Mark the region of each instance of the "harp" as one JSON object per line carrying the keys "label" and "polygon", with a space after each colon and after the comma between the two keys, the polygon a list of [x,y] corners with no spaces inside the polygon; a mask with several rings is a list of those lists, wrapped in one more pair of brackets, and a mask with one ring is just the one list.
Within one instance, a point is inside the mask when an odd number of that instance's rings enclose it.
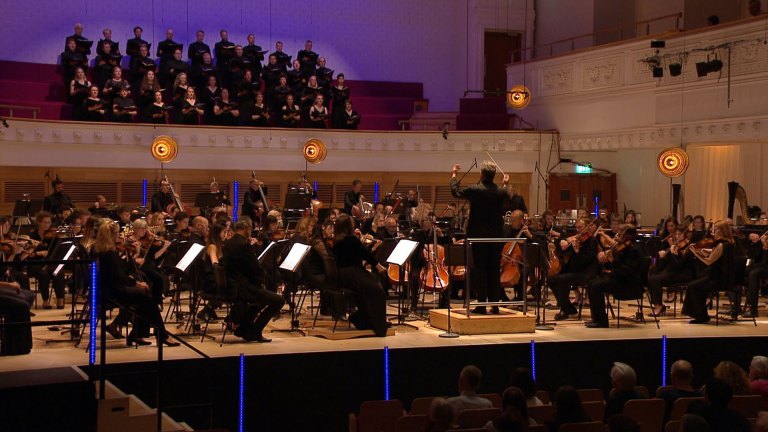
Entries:
{"label": "harp", "polygon": [[[728,210],[727,214],[728,218],[732,219],[736,225],[745,225],[750,223],[749,207],[748,205],[746,193],[743,187],[738,182],[732,181],[728,183]],[[734,207],[737,200],[738,202],[741,214],[734,220]]]}

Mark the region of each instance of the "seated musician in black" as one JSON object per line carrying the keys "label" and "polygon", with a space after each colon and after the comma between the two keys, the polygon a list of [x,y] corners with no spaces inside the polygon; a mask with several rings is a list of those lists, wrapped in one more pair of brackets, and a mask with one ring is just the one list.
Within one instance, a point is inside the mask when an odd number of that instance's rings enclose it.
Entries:
{"label": "seated musician in black", "polygon": [[720,220],[714,224],[714,244],[710,252],[691,246],[690,250],[696,258],[707,266],[710,273],[689,283],[683,306],[682,313],[693,318],[689,323],[694,324],[703,324],[710,321],[706,304],[710,294],[716,290],[729,290],[733,288],[734,280],[734,241],[729,220]]}
{"label": "seated musician in black", "polygon": [[421,285],[432,286],[434,290],[440,292],[440,308],[448,306],[448,281],[441,279],[437,271],[432,272],[434,276],[430,280],[426,280],[427,273],[421,271],[431,264],[438,266],[443,265],[439,260],[439,254],[435,249],[435,240],[438,247],[442,247],[450,237],[444,237],[441,230],[433,225],[434,212],[419,222],[419,228],[411,231],[410,239],[419,243],[419,245],[411,256],[409,277],[410,301],[410,310],[416,312],[419,299],[419,289]]}
{"label": "seated musician in black", "polygon": [[[561,311],[555,315],[555,320],[563,320],[578,312],[575,307],[570,301],[569,294],[572,287],[585,285],[596,276],[599,270],[599,264],[597,260],[598,249],[595,237],[584,230],[588,223],[585,219],[578,219],[576,225],[577,235],[554,242],[563,254],[559,254],[562,268],[559,274],[549,276],[548,284],[557,299],[557,304]],[[578,233],[584,234],[580,239]],[[596,225],[591,226],[596,230]]]}
{"label": "seated musician in black", "polygon": [[360,202],[361,193],[362,185],[362,181],[358,179],[354,179],[352,183],[352,187],[344,196],[344,205],[343,212],[351,215],[353,207],[357,206]]}
{"label": "seated musician in black", "polygon": [[690,243],[692,232],[688,230],[688,225],[679,225],[669,239],[665,248],[659,250],[655,268],[648,278],[648,288],[653,309],[653,314],[657,316],[663,314],[666,309],[662,299],[662,292],[664,286],[673,289],[669,286],[691,281],[694,277],[696,261],[693,255],[687,252],[687,248]]}
{"label": "seated musician in black", "polygon": [[618,298],[636,298],[642,295],[643,283],[641,272],[643,268],[643,261],[641,253],[634,244],[637,233],[636,229],[627,225],[622,225],[616,246],[605,252],[598,252],[598,261],[604,265],[604,269],[610,272],[592,280],[589,284],[589,298],[592,321],[585,325],[589,328],[605,328],[609,326],[605,303],[605,293],[611,293]]}
{"label": "seated musician in black", "polygon": [[758,317],[758,300],[760,293],[760,282],[768,276],[768,235],[761,235],[753,233],[749,235],[749,245],[747,255],[750,260],[750,264],[747,268],[747,307],[750,309],[742,315],[746,318]]}
{"label": "seated musician in black", "polygon": [[268,342],[272,340],[263,336],[263,330],[273,316],[277,315],[285,302],[280,295],[266,290],[263,286],[264,272],[259,263],[256,256],[252,253],[249,239],[252,227],[248,219],[239,221],[234,225],[235,233],[223,246],[223,261],[227,277],[227,286],[230,292],[236,293],[236,305],[234,309],[232,318],[237,327],[234,331],[235,335],[249,341]]}
{"label": "seated musician in black", "polygon": [[[525,238],[527,243],[531,243],[534,239],[533,233],[529,230],[529,220],[527,215],[520,210],[512,211],[509,219],[510,223],[503,228],[504,236],[511,238]],[[514,301],[523,301],[525,293],[522,277],[513,286],[515,293]],[[527,266],[527,274],[532,274],[533,270],[532,266]],[[520,265],[514,263],[512,264],[521,267]]]}
{"label": "seated musician in black", "polygon": [[170,191],[170,185],[167,180],[162,180],[160,183],[160,190],[154,193],[151,199],[151,212],[154,213],[160,212],[161,213],[168,213],[170,205],[175,203],[175,200],[173,196]]}
{"label": "seated musician in black", "polygon": [[[243,199],[243,203],[241,215],[250,217],[252,220],[260,222],[263,217],[264,208],[263,207],[263,203],[268,193],[268,188],[256,178],[252,178],[249,184],[249,188],[244,192]],[[261,202],[261,206],[257,205]],[[264,197],[262,194],[263,190]]]}
{"label": "seated musician in black", "polygon": [[376,276],[366,270],[361,263],[361,260],[365,261],[381,273],[387,269],[379,263],[373,255],[354,234],[354,222],[350,215],[342,214],[337,220],[335,226],[335,239],[333,249],[336,258],[339,286],[353,291],[358,310],[349,317],[349,321],[359,330],[372,329],[377,336],[382,337],[386,335],[389,324],[386,320],[386,292],[382,289]]}

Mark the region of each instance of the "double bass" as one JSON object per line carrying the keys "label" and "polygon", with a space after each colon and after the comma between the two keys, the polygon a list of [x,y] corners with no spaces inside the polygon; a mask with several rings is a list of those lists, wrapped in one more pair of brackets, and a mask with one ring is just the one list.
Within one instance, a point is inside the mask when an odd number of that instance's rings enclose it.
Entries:
{"label": "double bass", "polygon": [[168,205],[166,209],[166,213],[170,215],[174,215],[174,208],[178,209],[178,212],[187,211],[178,194],[176,194],[172,184],[168,179],[167,176],[163,176],[163,180],[168,183],[170,190],[172,197],[173,195],[174,202]]}

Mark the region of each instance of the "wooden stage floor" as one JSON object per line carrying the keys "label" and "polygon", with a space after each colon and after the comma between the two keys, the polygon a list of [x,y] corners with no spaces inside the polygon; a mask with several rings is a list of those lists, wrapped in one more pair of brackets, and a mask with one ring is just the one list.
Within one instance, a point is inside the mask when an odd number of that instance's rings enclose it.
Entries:
{"label": "wooden stage floor", "polygon": [[[200,336],[185,338],[190,344],[212,357],[236,356],[242,353],[249,356],[322,352],[394,349],[528,343],[532,340],[539,342],[601,341],[612,340],[670,338],[745,337],[768,337],[768,317],[759,317],[757,327],[750,321],[731,323],[721,320],[719,327],[713,321],[706,325],[691,325],[678,314],[678,319],[671,318],[671,306],[667,316],[661,318],[661,328],[657,329],[646,309],[646,324],[622,319],[621,327],[617,328],[615,319],[611,320],[611,329],[586,329],[582,322],[574,319],[558,322],[552,331],[538,330],[534,333],[474,335],[463,335],[454,339],[438,337],[444,331],[430,327],[426,320],[407,321],[417,329],[404,326],[394,326],[395,334],[384,338],[368,337],[340,340],[329,340],[324,338],[291,333],[276,332],[266,334],[274,340],[266,344],[247,342],[228,333],[223,346],[218,346],[223,327],[218,323],[212,323],[208,333],[217,338],[200,343]],[[86,352],[87,334],[80,348],[76,348],[67,340],[68,336],[44,327],[33,327],[34,347],[30,355],[0,357],[0,371],[24,370],[88,364],[88,357]],[[151,361],[156,359],[157,351],[154,345],[137,348],[127,348],[123,340],[114,340],[108,336],[107,363],[117,363]],[[184,346],[164,349],[165,359],[193,359],[201,357]],[[50,310],[36,309],[34,320],[63,319],[67,310]],[[289,316],[285,314],[278,320],[272,321],[267,329],[285,329],[289,327]],[[632,302],[622,302],[622,317],[632,317],[636,308]],[[303,327],[311,326],[312,320],[308,312],[300,318]],[[557,312],[551,305],[547,309],[548,321]],[[167,323],[167,328],[174,333],[179,331],[174,323]],[[347,322],[339,322],[339,331],[346,330]],[[326,330],[330,324],[327,318],[321,323]],[[585,308],[584,319],[588,319],[588,308]],[[388,312],[397,312],[394,307],[390,306]],[[766,315],[764,307],[760,314]],[[456,302],[453,307],[461,307]]]}

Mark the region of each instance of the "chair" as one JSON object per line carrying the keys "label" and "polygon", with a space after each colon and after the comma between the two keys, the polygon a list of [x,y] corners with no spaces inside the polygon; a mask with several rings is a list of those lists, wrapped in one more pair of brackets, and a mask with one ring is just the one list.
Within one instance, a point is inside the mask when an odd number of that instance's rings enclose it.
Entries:
{"label": "chair", "polygon": [[601,389],[577,389],[577,392],[582,403],[587,402],[600,401],[604,401],[604,395]]}
{"label": "chair", "polygon": [[537,424],[539,425],[529,425],[527,431],[528,432],[548,432],[548,430],[547,426],[542,424]]}
{"label": "chair", "polygon": [[405,415],[398,420],[396,426],[396,432],[418,432],[422,431],[427,420],[427,415]]}
{"label": "chair", "polygon": [[695,401],[703,401],[703,397],[681,397],[674,401],[672,410],[670,414],[670,420],[680,420],[687,411],[690,404]]}
{"label": "chair", "polygon": [[528,416],[534,420],[539,424],[543,424],[554,416],[554,407],[550,404],[546,404],[548,405],[532,406],[527,407]]}
{"label": "chair", "polygon": [[468,409],[460,412],[458,416],[456,417],[455,422],[461,428],[483,428],[487,422],[492,420],[501,415],[501,410],[498,408],[488,408],[486,409]]}
{"label": "chair", "polygon": [[[647,324],[643,314],[644,298],[647,297],[650,305],[650,294],[647,289],[648,273],[651,263],[650,257],[643,257],[639,266],[642,282],[642,291],[633,295],[634,294],[621,295],[617,296],[616,293],[612,293],[613,297],[617,302],[616,312],[617,328],[620,327],[620,321],[621,301],[636,300],[638,311],[637,317],[638,316],[643,324]],[[658,317],[652,314],[658,330],[660,327]],[[611,304],[608,300],[608,293],[606,293],[606,304],[608,308],[612,310]]]}
{"label": "chair", "polygon": [[601,421],[596,421],[592,422],[572,423],[566,423],[560,426],[558,430],[560,432],[602,432],[607,431],[607,426]]}
{"label": "chair", "polygon": [[424,415],[428,414],[431,404],[435,397],[418,397],[413,400],[411,405],[411,409],[409,413],[411,415],[420,415],[424,414]]}
{"label": "chair", "polygon": [[[235,300],[228,292],[228,287],[227,278],[224,265],[218,264],[214,266],[214,273],[216,285],[216,291],[209,301],[210,302],[216,302],[227,307],[228,312]],[[207,315],[201,337],[201,342],[203,342],[206,336],[211,317]],[[223,321],[224,329],[220,343],[220,346],[223,346],[224,339],[227,333],[228,329],[227,323]]]}
{"label": "chair", "polygon": [[658,386],[655,393],[655,397],[659,397],[660,394],[664,391],[670,390],[674,388],[673,386]]}
{"label": "chair", "polygon": [[593,401],[589,402],[582,402],[582,406],[589,417],[594,421],[598,421],[602,422],[605,416],[605,402],[601,401]]}
{"label": "chair", "polygon": [[536,393],[536,397],[544,404],[550,404],[551,400],[549,394],[546,390],[538,390]]}
{"label": "chair", "polygon": [[[735,282],[733,291],[729,293],[734,297],[730,304],[733,309],[735,302],[735,307],[743,311],[741,304],[742,293],[747,290],[747,257],[743,256],[736,256],[734,259],[734,278]],[[753,314],[752,320],[754,325],[757,326],[756,319]],[[734,317],[731,321],[738,321],[738,317]],[[718,317],[716,317],[716,324],[718,321]],[[719,304],[719,297],[718,299],[718,306]]]}
{"label": "chair", "polygon": [[663,425],[665,406],[664,400],[660,399],[636,399],[627,401],[624,405],[623,410],[623,414],[633,419],[639,423],[641,432],[656,432],[660,431]]}
{"label": "chair", "polygon": [[487,399],[491,402],[493,407],[496,408],[501,408],[502,406],[502,398],[499,394],[493,393],[489,393],[491,394],[479,394],[476,396]]}
{"label": "chair", "polygon": [[758,413],[763,410],[764,404],[764,400],[762,395],[735,395],[729,404],[729,408],[741,414],[747,418],[754,418],[758,417]]}
{"label": "chair", "polygon": [[667,423],[664,428],[664,432],[679,432],[679,431],[681,427],[681,421],[679,420],[674,420],[667,422]]}
{"label": "chair", "polygon": [[349,417],[349,431],[354,432],[395,432],[397,427],[398,420],[404,415],[403,404],[398,400],[381,400],[377,401],[366,401],[361,404],[359,416],[351,413]]}

